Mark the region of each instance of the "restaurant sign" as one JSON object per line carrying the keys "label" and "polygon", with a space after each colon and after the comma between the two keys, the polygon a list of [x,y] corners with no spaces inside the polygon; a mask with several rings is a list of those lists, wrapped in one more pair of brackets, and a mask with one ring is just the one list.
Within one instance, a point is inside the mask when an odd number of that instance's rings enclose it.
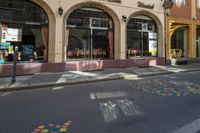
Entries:
{"label": "restaurant sign", "polygon": [[151,9],[154,9],[155,4],[150,5],[152,4],[146,4],[140,1],[137,2],[138,6],[139,7]]}

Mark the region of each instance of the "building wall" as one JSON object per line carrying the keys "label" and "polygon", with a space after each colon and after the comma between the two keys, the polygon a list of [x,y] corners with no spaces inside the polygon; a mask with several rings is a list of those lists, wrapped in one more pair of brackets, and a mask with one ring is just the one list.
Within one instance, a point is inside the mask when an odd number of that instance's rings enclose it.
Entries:
{"label": "building wall", "polygon": [[[165,50],[163,37],[164,33],[164,13],[162,5],[163,3],[159,0],[112,0],[114,2],[109,2],[110,0],[30,0],[40,6],[47,13],[49,20],[49,36],[48,43],[49,41],[48,52],[48,63],[39,63],[35,62],[25,63],[17,63],[17,74],[29,74],[41,72],[60,72],[64,71],[73,70],[85,71],[102,69],[107,68],[119,68],[141,66],[151,66],[162,65],[164,64]],[[88,6],[101,9],[108,13],[112,18],[114,22],[114,56],[115,54],[114,60],[93,60],[71,61],[66,61],[66,51],[65,42],[66,37],[65,32],[67,19],[71,12],[84,6]],[[126,44],[127,46],[127,24],[129,19],[138,15],[146,15],[152,18],[155,22],[157,26],[158,38],[158,57],[127,59],[126,54],[127,56]],[[4,64],[0,66],[0,76],[6,76],[11,75],[12,64]],[[144,5],[148,7],[150,6],[154,6],[153,10],[142,7],[138,7],[138,1],[143,2]],[[63,11],[63,15],[59,15],[58,7],[62,7]],[[126,21],[123,20],[122,16],[126,16]],[[115,2],[116,1],[121,1],[121,3]]]}
{"label": "building wall", "polygon": [[[68,0],[31,0],[42,7],[47,12],[49,19],[49,44],[48,61],[54,63],[65,62],[65,35],[65,24],[70,13],[76,9],[80,8],[84,6],[89,6],[99,8],[105,11],[113,18],[114,24],[114,28],[115,32],[114,36],[115,40],[114,39],[115,51],[114,49],[115,55],[115,59],[126,59],[126,30],[127,22],[122,21],[122,16],[125,15],[129,20],[130,16],[131,16],[139,14],[144,14],[149,16],[153,18],[158,26],[158,35],[159,57],[164,57],[164,53],[163,38],[163,32],[164,16],[163,12],[162,3],[161,1],[149,0],[148,2],[145,0],[139,0],[142,2],[146,4],[147,5],[153,5],[154,3],[154,9],[150,9],[138,7],[137,0],[125,0],[121,1],[121,3],[114,2],[110,2],[107,0],[78,0],[74,1]],[[59,15],[58,10],[59,6],[63,8],[63,15],[61,16]]]}
{"label": "building wall", "polygon": [[192,59],[196,58],[196,31],[197,27],[200,23],[200,9],[198,8],[197,7],[197,1],[195,0],[186,0],[186,5],[184,6],[180,6],[174,5],[172,9],[171,8],[171,13],[167,18],[167,33],[166,37],[167,41],[167,59],[170,59],[171,57],[171,52],[170,54],[171,48],[171,39],[172,35],[176,30],[176,29],[184,27],[187,31],[187,35],[185,39],[188,39],[186,40],[187,44],[187,57]]}
{"label": "building wall", "polygon": [[192,2],[190,2],[195,0],[186,0],[186,4],[184,5],[180,5],[176,4],[172,7],[171,12],[171,16],[175,18],[179,18],[190,19],[191,18],[191,14],[192,8],[191,9]]}

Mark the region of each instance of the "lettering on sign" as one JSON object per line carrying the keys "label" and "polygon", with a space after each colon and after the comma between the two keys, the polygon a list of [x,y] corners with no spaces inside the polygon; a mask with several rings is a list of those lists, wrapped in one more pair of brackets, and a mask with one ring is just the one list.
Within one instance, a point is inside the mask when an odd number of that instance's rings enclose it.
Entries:
{"label": "lettering on sign", "polygon": [[155,4],[150,5],[152,4],[146,4],[140,1],[137,2],[138,6],[139,7],[151,9],[154,9]]}
{"label": "lettering on sign", "polygon": [[100,1],[104,1],[116,3],[121,3],[121,0],[102,0]]}

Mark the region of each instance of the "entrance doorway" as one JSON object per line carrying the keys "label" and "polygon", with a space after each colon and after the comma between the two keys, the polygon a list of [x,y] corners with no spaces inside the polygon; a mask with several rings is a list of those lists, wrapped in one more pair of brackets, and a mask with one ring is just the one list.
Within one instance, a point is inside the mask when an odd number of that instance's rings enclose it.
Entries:
{"label": "entrance doorway", "polygon": [[12,62],[13,60],[13,55],[14,51],[13,50],[15,46],[18,46],[18,56],[17,60],[21,62],[38,61],[43,62],[49,60],[47,59],[48,47],[48,20],[49,22],[47,15],[43,9],[34,3],[29,0],[1,0],[0,3],[0,34],[0,48],[0,53],[3,53],[3,58],[4,62]]}
{"label": "entrance doorway", "polygon": [[114,50],[113,41],[113,22],[111,18],[108,14],[101,10],[93,8],[82,8],[76,10],[72,12],[68,18],[66,30],[68,34],[66,38],[66,51],[67,59],[113,59],[114,57],[114,53],[113,55]]}
{"label": "entrance doorway", "polygon": [[187,29],[185,28],[180,28],[176,30],[173,34],[171,40],[171,57],[174,58],[178,58],[187,57]]}

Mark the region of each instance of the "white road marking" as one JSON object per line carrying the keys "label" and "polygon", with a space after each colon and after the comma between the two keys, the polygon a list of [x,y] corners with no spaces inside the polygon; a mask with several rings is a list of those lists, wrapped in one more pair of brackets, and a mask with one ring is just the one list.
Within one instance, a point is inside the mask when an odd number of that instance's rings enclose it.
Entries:
{"label": "white road marking", "polygon": [[85,76],[98,76],[99,74],[92,73],[88,72],[74,71],[68,71],[71,73],[77,74]]}
{"label": "white road marking", "polygon": [[188,124],[174,132],[172,133],[198,133],[196,132],[200,131],[200,119],[198,119]]}
{"label": "white road marking", "polygon": [[117,120],[120,115],[118,108],[116,103],[110,101],[106,103],[100,103],[100,108],[102,112],[104,119],[105,123],[107,123],[112,122]]}
{"label": "white road marking", "polygon": [[124,97],[129,95],[127,93],[122,91],[117,91],[119,92],[102,92],[90,93],[90,99],[94,100],[95,99],[104,99],[111,98]]}
{"label": "white road marking", "polygon": [[124,114],[125,115],[127,116],[140,115],[142,114],[139,108],[140,107],[138,107],[131,101],[127,99],[122,99],[124,100],[117,100],[117,104],[120,108]]}
{"label": "white road marking", "polygon": [[52,88],[52,90],[59,90],[64,89],[64,86],[60,86]]}
{"label": "white road marking", "polygon": [[12,92],[7,92],[0,94],[1,97],[3,97],[10,94]]}
{"label": "white road marking", "polygon": [[127,99],[122,99],[114,101],[109,101],[104,103],[100,103],[100,109],[104,118],[104,122],[107,123],[113,122],[118,120],[120,117],[127,116],[139,116],[143,114],[140,110],[139,107],[138,107],[131,101]]}

